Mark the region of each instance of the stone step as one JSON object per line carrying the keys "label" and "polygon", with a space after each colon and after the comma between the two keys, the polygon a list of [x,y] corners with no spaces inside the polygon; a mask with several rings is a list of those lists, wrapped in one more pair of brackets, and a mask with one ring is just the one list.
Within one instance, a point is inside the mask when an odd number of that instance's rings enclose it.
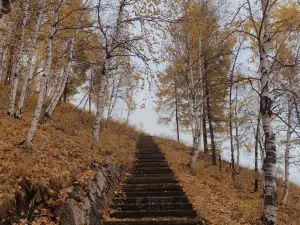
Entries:
{"label": "stone step", "polygon": [[136,177],[134,178],[159,178],[174,179],[176,180],[176,176],[175,178],[174,174],[170,173],[158,174],[146,174],[136,173],[138,174],[134,174],[134,176],[132,176],[128,177],[128,179]]}
{"label": "stone step", "polygon": [[152,203],[150,204],[156,203],[154,204],[164,203],[166,202],[171,203],[182,204],[189,203],[187,196],[174,196],[170,197],[154,196],[148,196],[146,197],[126,197],[128,198],[121,197],[117,197],[113,199],[114,204],[147,204]]}
{"label": "stone step", "polygon": [[171,169],[167,166],[155,167],[137,166],[139,167],[135,167],[135,170],[147,170],[145,171],[154,170],[169,170]]}
{"label": "stone step", "polygon": [[161,160],[165,160],[165,157],[163,156],[157,156],[153,155],[155,156],[147,155],[143,155],[145,156],[141,156],[137,157],[139,161],[146,160],[151,160],[156,161]]}
{"label": "stone step", "polygon": [[165,188],[174,187],[178,187],[182,188],[181,187],[179,183],[155,183],[153,184],[125,184],[121,187],[126,188],[149,188],[147,187],[156,188]]}
{"label": "stone step", "polygon": [[127,193],[132,192],[160,192],[177,191],[182,191],[182,188],[179,186],[175,187],[144,187],[140,188],[134,187],[136,188],[128,187],[127,188],[125,187],[124,186],[123,191]]}
{"label": "stone step", "polygon": [[148,159],[137,159],[137,161],[135,162],[144,163],[142,162],[149,163],[147,162],[158,163],[168,163],[166,160],[162,159],[158,160]]}
{"label": "stone step", "polygon": [[125,211],[138,211],[142,210],[147,211],[153,211],[172,210],[193,210],[193,208],[192,204],[188,203],[170,203],[166,202],[164,203],[160,203],[136,204],[116,204],[111,206],[113,209]]}
{"label": "stone step", "polygon": [[153,218],[162,217],[190,217],[194,218],[197,217],[197,213],[193,210],[165,210],[163,211],[124,211],[126,212],[120,211],[112,212],[111,215],[111,217],[120,218],[144,218],[149,217]]}
{"label": "stone step", "polygon": [[153,179],[149,180],[143,179],[145,180],[128,180],[128,182],[126,183],[131,184],[151,184],[155,183],[153,184],[162,183],[180,183],[176,180],[168,179],[165,180],[163,179]]}
{"label": "stone step", "polygon": [[172,220],[153,220],[149,219],[151,220],[116,220],[106,221],[105,220],[104,225],[198,225],[198,220],[196,219],[178,220],[170,219]]}
{"label": "stone step", "polygon": [[145,167],[145,166],[150,168],[152,167],[156,167],[165,166],[169,167],[169,164],[165,162],[146,162],[140,163],[142,162],[138,162],[134,165],[137,167]]}
{"label": "stone step", "polygon": [[166,179],[171,180],[176,180],[175,178],[170,176],[171,175],[166,175],[166,176],[163,174],[157,174],[159,175],[151,176],[133,176],[128,179],[128,181],[131,180],[147,180],[145,181],[150,180],[168,180]]}
{"label": "stone step", "polygon": [[167,192],[120,192],[115,196],[119,196],[136,197],[145,197],[160,196],[164,197],[181,196],[186,196],[184,191],[169,191]]}
{"label": "stone step", "polygon": [[170,170],[147,170],[149,171],[145,170],[143,171],[137,170],[133,171],[133,177],[134,175],[143,174],[174,174],[172,170],[168,169]]}

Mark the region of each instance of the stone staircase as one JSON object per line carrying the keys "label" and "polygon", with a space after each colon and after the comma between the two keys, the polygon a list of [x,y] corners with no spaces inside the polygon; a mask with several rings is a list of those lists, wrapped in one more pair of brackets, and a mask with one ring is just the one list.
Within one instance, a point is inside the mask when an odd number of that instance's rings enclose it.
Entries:
{"label": "stone staircase", "polygon": [[169,167],[168,163],[165,158],[163,153],[159,149],[150,136],[141,136],[137,146],[137,161],[132,173],[121,187],[122,191],[115,196],[113,203],[111,207],[113,211],[110,214],[111,219],[104,221],[104,225],[152,225],[156,224],[163,225],[195,225],[199,224],[196,211],[194,210],[185,193],[176,179],[173,172]]}

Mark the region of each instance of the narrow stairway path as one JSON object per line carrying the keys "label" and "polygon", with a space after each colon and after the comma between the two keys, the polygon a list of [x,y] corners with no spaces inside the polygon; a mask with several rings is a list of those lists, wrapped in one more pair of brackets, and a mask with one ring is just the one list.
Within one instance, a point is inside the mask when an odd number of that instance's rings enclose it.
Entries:
{"label": "narrow stairway path", "polygon": [[151,225],[155,224],[164,225],[197,225],[198,223],[197,214],[190,203],[186,195],[168,164],[163,154],[153,140],[151,136],[141,136],[137,145],[137,161],[131,175],[128,178],[121,188],[122,191],[115,196],[113,203],[111,207],[113,210],[110,215],[111,219],[105,221],[104,225]]}

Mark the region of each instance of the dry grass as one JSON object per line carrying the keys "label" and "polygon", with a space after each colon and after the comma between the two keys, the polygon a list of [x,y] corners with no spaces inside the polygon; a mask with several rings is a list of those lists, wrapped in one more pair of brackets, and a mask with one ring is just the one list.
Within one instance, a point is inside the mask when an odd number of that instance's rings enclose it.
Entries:
{"label": "dry grass", "polygon": [[111,162],[130,166],[133,161],[136,148],[136,142],[140,134],[135,128],[119,122],[113,121],[103,123],[103,129],[101,135],[101,148],[96,150],[91,150],[91,134],[93,121],[93,117],[87,113],[81,115],[80,111],[76,109],[71,104],[62,104],[57,108],[52,120],[48,123],[43,125],[39,125],[38,132],[34,140],[33,148],[30,151],[17,146],[24,138],[28,130],[33,111],[33,105],[26,108],[23,118],[19,120],[11,118],[6,115],[7,105],[7,87],[0,86],[0,215],[13,206],[15,194],[19,192],[24,184],[30,185],[29,189],[53,191],[57,193],[61,188],[69,187],[78,175],[88,169],[93,160],[101,162],[108,154]]}
{"label": "dry grass", "polygon": [[[185,165],[189,162],[188,147],[173,141],[160,138],[154,138],[161,149],[166,155],[171,167],[177,176],[199,215],[213,224],[224,225],[257,224],[261,215],[263,203],[261,192],[257,193],[253,193],[253,185],[254,175],[253,171],[242,167],[234,183],[227,163],[223,162],[223,171],[221,172],[218,167],[211,166],[211,158],[203,153],[198,161],[196,172],[193,172]],[[290,193],[286,207],[280,206],[278,214],[279,218],[278,225],[300,225],[300,187],[291,184]],[[282,199],[283,186],[281,182],[279,185],[279,199]]]}

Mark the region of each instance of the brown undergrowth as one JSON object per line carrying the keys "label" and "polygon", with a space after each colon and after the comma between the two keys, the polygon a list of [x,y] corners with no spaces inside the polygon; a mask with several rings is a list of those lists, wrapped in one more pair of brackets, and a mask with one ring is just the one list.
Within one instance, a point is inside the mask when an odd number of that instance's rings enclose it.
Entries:
{"label": "brown undergrowth", "polygon": [[[262,191],[257,192],[253,192],[254,171],[244,168],[240,168],[239,174],[237,174],[233,182],[231,170],[228,163],[223,162],[223,167],[221,172],[218,167],[211,166],[211,158],[209,155],[201,154],[197,164],[196,172],[193,172],[186,166],[190,158],[189,153],[189,148],[184,145],[174,141],[161,138],[155,138],[156,142],[164,153],[166,153],[166,157],[179,180],[194,206],[200,216],[215,225],[224,225],[257,224],[260,218],[263,207]],[[278,214],[278,225],[300,225],[300,187],[291,183],[287,205],[284,207],[280,204]],[[279,196],[279,201],[282,197],[283,189],[283,183],[279,182],[278,188]]]}
{"label": "brown undergrowth", "polygon": [[101,136],[101,144],[99,149],[91,150],[91,134],[94,117],[86,112],[82,113],[72,105],[61,103],[56,110],[51,121],[45,124],[40,124],[38,128],[37,134],[34,139],[33,148],[29,150],[17,146],[24,138],[28,130],[32,116],[34,105],[29,103],[24,110],[24,114],[21,120],[14,119],[7,116],[7,98],[8,88],[0,85],[0,218],[9,210],[13,210],[16,206],[16,195],[20,197],[25,197],[24,188],[30,190],[57,194],[60,190],[69,186],[75,181],[78,176],[88,170],[92,161],[102,162],[107,155],[111,163],[122,164],[129,167],[133,161],[136,148],[136,143],[140,133],[134,128],[123,123],[111,120],[109,121],[104,121]]}

